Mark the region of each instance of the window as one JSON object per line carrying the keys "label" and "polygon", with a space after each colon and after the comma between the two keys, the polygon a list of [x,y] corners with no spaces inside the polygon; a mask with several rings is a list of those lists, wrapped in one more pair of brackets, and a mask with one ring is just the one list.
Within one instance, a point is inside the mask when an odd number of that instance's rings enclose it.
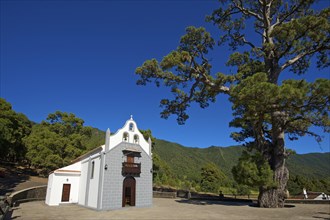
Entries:
{"label": "window", "polygon": [[134,156],[132,155],[127,155],[127,161],[125,162],[130,163],[134,163]]}
{"label": "window", "polygon": [[124,142],[128,142],[129,140],[129,135],[126,131],[123,135],[123,140]]}
{"label": "window", "polygon": [[92,161],[91,172],[91,179],[93,179],[94,175],[94,171],[95,163],[96,162]]}
{"label": "window", "polygon": [[135,124],[131,123],[129,125],[129,131],[134,131],[134,125]]}
{"label": "window", "polygon": [[139,136],[138,135],[134,135],[134,142],[135,144],[139,144]]}

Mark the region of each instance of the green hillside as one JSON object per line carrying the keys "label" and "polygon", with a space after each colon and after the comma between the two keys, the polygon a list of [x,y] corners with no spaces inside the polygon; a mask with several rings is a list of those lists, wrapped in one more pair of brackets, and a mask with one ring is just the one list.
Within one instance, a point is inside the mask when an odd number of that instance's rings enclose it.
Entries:
{"label": "green hillside", "polygon": [[[213,146],[208,148],[195,148],[185,147],[179,144],[157,139],[155,144],[154,151],[161,159],[167,163],[174,175],[176,177],[180,179],[184,176],[192,180],[200,180],[200,175],[201,167],[205,165],[206,163],[211,162],[215,163],[228,177],[232,178],[231,169],[236,163],[244,148],[239,146],[223,147],[217,147]],[[287,162],[291,175],[297,175],[304,176],[308,178],[330,178],[330,153],[309,153],[311,154],[294,155],[289,158]]]}
{"label": "green hillside", "polygon": [[291,173],[295,175],[299,175],[312,178],[330,178],[330,154],[329,152],[327,153],[316,153],[302,154],[292,155],[288,160],[288,167]]}
{"label": "green hillside", "polygon": [[207,163],[212,162],[216,164],[227,176],[231,176],[231,170],[232,166],[236,163],[243,149],[239,147],[225,147],[227,148],[220,147],[198,148],[193,148],[185,147],[176,143],[172,143],[164,140],[159,140],[157,139],[155,144],[154,151],[162,160],[166,162],[172,171],[174,176],[180,179],[184,176],[191,180],[199,181],[201,168]]}
{"label": "green hillside", "polygon": [[93,149],[102,145],[105,143],[105,131],[102,131],[96,128],[92,128],[91,132],[92,134],[90,139],[88,139],[86,144],[87,146],[85,147],[89,150]]}

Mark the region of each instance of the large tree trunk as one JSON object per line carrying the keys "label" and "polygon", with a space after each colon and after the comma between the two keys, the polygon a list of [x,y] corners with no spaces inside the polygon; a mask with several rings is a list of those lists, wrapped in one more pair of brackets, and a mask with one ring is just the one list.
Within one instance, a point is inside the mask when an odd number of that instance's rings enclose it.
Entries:
{"label": "large tree trunk", "polygon": [[286,187],[289,176],[289,172],[283,163],[283,167],[278,169],[274,171],[274,177],[278,185],[278,187],[276,188],[266,189],[262,187],[259,190],[258,203],[260,207],[267,208],[280,208],[284,207],[285,200],[288,196],[288,192]]}
{"label": "large tree trunk", "polygon": [[258,202],[260,207],[275,208],[279,208],[284,207],[285,200],[288,196],[287,186],[287,182],[289,178],[289,172],[285,165],[285,156],[284,133],[284,127],[286,120],[286,116],[285,112],[274,112],[272,115],[272,148],[268,155],[269,161],[271,168],[274,172],[274,181],[277,185],[276,187],[269,189],[260,187],[259,191]]}

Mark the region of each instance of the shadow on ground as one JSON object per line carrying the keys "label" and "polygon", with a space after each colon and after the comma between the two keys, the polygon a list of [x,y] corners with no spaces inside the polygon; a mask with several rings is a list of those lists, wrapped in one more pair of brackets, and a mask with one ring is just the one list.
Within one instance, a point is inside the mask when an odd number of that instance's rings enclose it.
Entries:
{"label": "shadow on ground", "polygon": [[183,199],[179,200],[174,200],[179,203],[183,203],[195,205],[217,205],[234,206],[250,206],[257,205],[250,201],[245,202],[239,201],[229,201],[205,200],[199,200],[189,199],[191,200],[186,199]]}
{"label": "shadow on ground", "polygon": [[330,213],[322,212],[317,212],[314,216],[313,214],[313,218],[317,219],[330,220]]}
{"label": "shadow on ground", "polygon": [[[285,203],[284,208],[292,208],[297,207],[295,205],[287,204],[286,205]],[[249,205],[250,207],[261,208],[256,204],[258,203],[254,203]]]}
{"label": "shadow on ground", "polygon": [[7,212],[5,217],[4,220],[10,220],[18,218],[22,217],[21,216],[17,216],[13,217],[12,218],[13,212],[14,211],[18,209],[20,208],[11,208],[10,211]]}
{"label": "shadow on ground", "polygon": [[32,171],[25,169],[20,169],[9,167],[5,167],[6,171],[5,171],[3,176],[0,179],[0,196],[2,196],[6,194],[6,193],[10,193],[13,192],[15,187],[20,184],[27,181],[28,180],[30,175],[33,174]]}
{"label": "shadow on ground", "polygon": [[[206,199],[182,199],[180,200],[176,200],[176,202],[181,203],[196,205],[216,205],[235,206],[247,206],[255,208],[260,208],[257,203],[250,200],[236,199],[238,200],[232,199],[215,200],[213,199],[210,200]],[[295,206],[296,205],[286,204],[285,204],[284,208],[294,208]]]}

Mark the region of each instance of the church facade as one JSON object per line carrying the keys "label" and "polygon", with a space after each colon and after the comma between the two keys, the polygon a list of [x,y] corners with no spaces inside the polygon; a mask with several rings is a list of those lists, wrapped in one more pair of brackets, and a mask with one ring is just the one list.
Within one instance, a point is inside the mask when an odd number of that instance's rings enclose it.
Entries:
{"label": "church facade", "polygon": [[111,136],[109,129],[107,130],[105,144],[75,159],[71,165],[56,170],[49,174],[46,198],[46,205],[58,205],[68,203],[74,203],[94,209],[99,210],[106,210],[117,209],[128,206],[147,207],[152,205],[152,168],[151,145],[151,138],[147,142],[138,129],[136,122],[131,117],[120,130]]}

